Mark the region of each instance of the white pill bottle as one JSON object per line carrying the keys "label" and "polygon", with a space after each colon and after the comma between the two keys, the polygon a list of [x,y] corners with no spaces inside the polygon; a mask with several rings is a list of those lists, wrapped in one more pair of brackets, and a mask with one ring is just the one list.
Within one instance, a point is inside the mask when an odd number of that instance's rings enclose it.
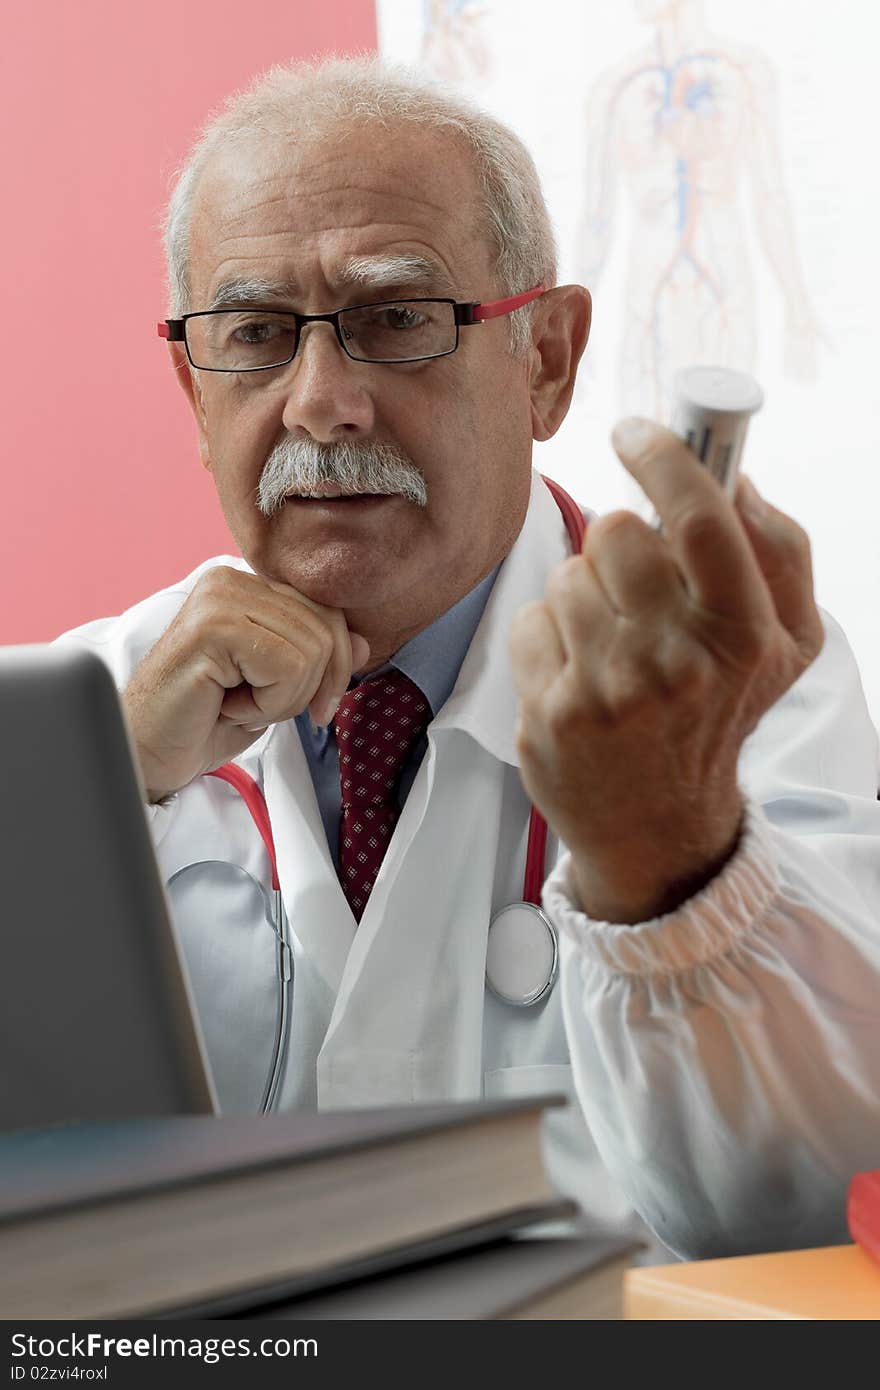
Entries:
{"label": "white pill bottle", "polygon": [[756,381],[745,372],[714,366],[691,366],[677,372],[672,380],[673,398],[670,429],[682,438],[729,495],[733,497],[749,419],[763,404],[763,391]]}

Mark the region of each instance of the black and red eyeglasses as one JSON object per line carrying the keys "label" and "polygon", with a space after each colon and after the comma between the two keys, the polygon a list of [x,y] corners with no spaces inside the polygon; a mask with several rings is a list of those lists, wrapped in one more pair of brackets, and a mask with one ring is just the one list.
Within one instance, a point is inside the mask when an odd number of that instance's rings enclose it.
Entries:
{"label": "black and red eyeglasses", "polygon": [[543,285],[519,294],[488,302],[458,302],[450,298],[399,299],[354,305],[326,314],[308,314],[243,306],[194,312],[158,323],[158,334],[169,341],[184,342],[190,364],[198,370],[236,372],[265,370],[286,365],[296,356],[303,325],[314,322],[332,323],[342,350],[353,360],[378,363],[398,363],[422,361],[450,354],[459,347],[459,329],[508,314],[546,293]]}

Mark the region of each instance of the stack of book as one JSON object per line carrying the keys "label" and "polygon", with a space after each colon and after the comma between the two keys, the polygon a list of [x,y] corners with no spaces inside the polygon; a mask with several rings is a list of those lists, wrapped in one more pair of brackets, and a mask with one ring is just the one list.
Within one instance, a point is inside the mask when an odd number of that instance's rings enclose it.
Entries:
{"label": "stack of book", "polygon": [[573,1204],[560,1199],[547,1178],[542,1157],[541,1124],[546,1106],[563,1103],[562,1097],[547,1097],[347,1112],[254,1116],[185,1116],[57,1126],[0,1134],[0,1310],[5,1319],[253,1317],[402,1318],[619,1317],[624,1272],[639,1246],[618,1237],[548,1238],[543,1234],[577,1214]]}

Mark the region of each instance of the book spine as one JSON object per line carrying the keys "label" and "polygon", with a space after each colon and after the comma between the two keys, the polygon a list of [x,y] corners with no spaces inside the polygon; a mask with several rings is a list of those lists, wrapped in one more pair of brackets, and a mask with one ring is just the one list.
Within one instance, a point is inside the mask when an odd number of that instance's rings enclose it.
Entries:
{"label": "book spine", "polygon": [[880,1262],[880,1169],[855,1174],[850,1181],[847,1194],[846,1214],[849,1232],[853,1240],[875,1260]]}

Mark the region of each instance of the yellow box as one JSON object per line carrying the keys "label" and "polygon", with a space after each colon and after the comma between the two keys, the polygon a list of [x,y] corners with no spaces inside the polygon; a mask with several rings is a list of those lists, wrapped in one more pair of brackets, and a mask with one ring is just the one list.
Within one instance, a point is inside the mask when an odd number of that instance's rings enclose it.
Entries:
{"label": "yellow box", "polygon": [[880,1316],[880,1266],[856,1244],[627,1269],[624,1276],[624,1317],[631,1319],[754,1319],[877,1320]]}

